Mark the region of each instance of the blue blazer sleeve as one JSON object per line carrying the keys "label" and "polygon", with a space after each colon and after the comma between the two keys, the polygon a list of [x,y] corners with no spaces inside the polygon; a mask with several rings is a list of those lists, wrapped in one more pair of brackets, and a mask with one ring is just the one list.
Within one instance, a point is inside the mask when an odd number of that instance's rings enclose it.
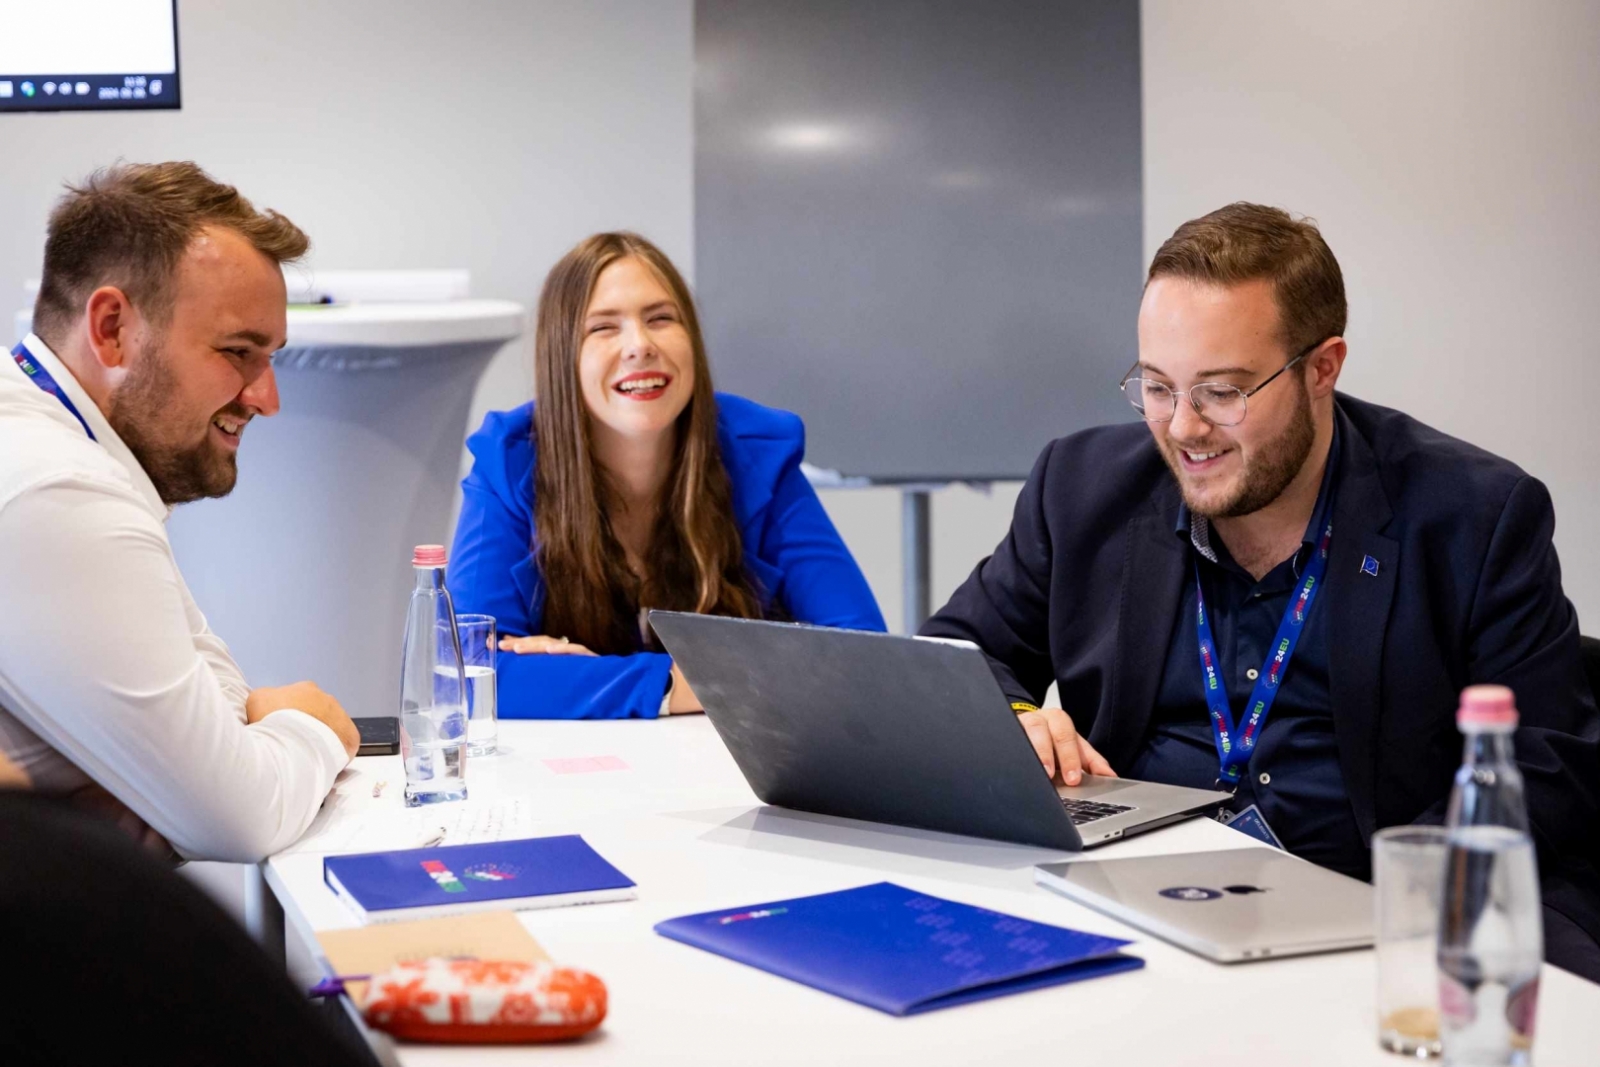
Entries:
{"label": "blue blazer sleeve", "polygon": [[[543,584],[532,554],[533,517],[531,404],[513,411],[491,414],[467,443],[475,461],[463,485],[463,501],[449,562],[449,585],[457,612],[495,615],[500,634],[518,636],[542,634]],[[670,659],[660,654],[591,657],[562,655],[499,653],[497,661],[498,713],[503,718],[655,718],[670,677]]]}
{"label": "blue blazer sleeve", "polygon": [[590,656],[501,653],[498,660],[498,686],[499,716],[509,719],[599,719],[656,718],[669,683],[671,662],[667,655],[647,652],[624,656]]}
{"label": "blue blazer sleeve", "polygon": [[768,595],[776,597],[796,621],[818,625],[883,632],[887,628],[867,581],[799,467],[804,453],[804,428],[799,416],[761,406],[733,395],[718,394],[719,412],[722,421],[724,461],[728,468],[744,539],[747,564]]}

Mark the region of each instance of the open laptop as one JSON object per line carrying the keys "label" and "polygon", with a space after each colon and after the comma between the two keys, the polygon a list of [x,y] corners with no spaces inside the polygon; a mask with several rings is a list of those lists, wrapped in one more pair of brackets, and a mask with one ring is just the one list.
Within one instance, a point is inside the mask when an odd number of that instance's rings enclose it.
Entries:
{"label": "open laptop", "polygon": [[1057,787],[1046,773],[982,654],[972,644],[807,626],[652,610],[648,620],[685,676],[753,791],[765,803],[804,811],[1076,851],[1143,832],[1216,807],[1228,799],[1226,793],[1090,776],[1079,787]]}
{"label": "open laptop", "polygon": [[1035,882],[1075,901],[1214,961],[1225,963],[1365,947],[1373,943],[1373,903],[1371,886],[1270,847],[1247,847],[1217,851],[1108,860],[1084,860],[1036,866]]}

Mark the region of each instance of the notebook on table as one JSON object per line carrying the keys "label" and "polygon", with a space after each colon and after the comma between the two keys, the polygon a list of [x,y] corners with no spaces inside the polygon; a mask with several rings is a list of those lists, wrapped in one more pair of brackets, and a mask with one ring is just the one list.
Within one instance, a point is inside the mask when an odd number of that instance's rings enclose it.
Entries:
{"label": "notebook on table", "polygon": [[664,921],[654,928],[659,934],[899,1017],[1019,992],[1141,968],[1144,960],[1119,953],[1130,942],[1029,921],[921,893],[885,881],[842,891],[685,916]]}
{"label": "notebook on table", "polygon": [[324,881],[364,923],[420,919],[499,909],[521,910],[634,899],[636,884],[595,852],[579,835],[568,835],[327,857],[324,861]]}

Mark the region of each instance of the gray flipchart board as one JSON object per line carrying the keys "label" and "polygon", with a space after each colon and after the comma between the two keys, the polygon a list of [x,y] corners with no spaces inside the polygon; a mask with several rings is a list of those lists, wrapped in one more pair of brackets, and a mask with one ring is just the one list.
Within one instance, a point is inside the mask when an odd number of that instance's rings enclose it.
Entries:
{"label": "gray flipchart board", "polygon": [[1089,426],[1133,417],[1115,386],[1136,355],[1135,322],[1142,281],[1139,14],[1138,0],[697,0],[695,12],[695,287],[718,388],[801,413],[807,425],[810,463],[883,483],[1023,478],[1047,440]]}

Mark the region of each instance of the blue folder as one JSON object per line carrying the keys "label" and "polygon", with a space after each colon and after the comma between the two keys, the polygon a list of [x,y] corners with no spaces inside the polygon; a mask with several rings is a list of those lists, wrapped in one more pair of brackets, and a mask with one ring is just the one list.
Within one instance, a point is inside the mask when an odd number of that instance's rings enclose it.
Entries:
{"label": "blue folder", "polygon": [[599,855],[578,835],[570,835],[326,857],[324,861],[324,880],[364,922],[428,918],[486,910],[516,910],[629,899],[636,895],[633,882]]}
{"label": "blue folder", "polygon": [[656,933],[896,1016],[905,1016],[973,1001],[1141,968],[1145,961],[1118,952],[1130,942],[1029,921],[916,892],[886,881],[843,891],[674,918],[656,925]]}

